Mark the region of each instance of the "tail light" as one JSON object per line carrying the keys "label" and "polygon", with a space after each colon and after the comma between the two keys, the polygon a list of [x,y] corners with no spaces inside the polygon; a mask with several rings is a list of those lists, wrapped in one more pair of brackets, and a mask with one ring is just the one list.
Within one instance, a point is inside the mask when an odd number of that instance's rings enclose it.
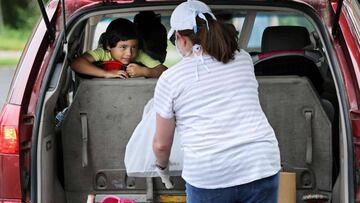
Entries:
{"label": "tail light", "polygon": [[20,160],[19,151],[20,145],[19,124],[20,118],[20,110],[21,106],[17,105],[9,104],[5,104],[0,114],[0,203],[21,203],[21,195]]}
{"label": "tail light", "polygon": [[6,104],[2,110],[1,114],[0,115],[0,154],[18,154],[19,152],[19,132],[18,130],[20,114],[20,106],[13,105],[9,104]]}
{"label": "tail light", "polygon": [[11,126],[0,126],[0,153],[5,154],[17,154],[18,152],[19,146],[18,148],[19,139],[18,135],[17,130],[15,127]]}

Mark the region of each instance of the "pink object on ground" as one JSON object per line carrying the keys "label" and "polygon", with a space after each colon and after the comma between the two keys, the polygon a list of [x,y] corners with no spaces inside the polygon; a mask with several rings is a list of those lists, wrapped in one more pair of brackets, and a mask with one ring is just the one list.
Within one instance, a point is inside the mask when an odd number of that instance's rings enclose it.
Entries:
{"label": "pink object on ground", "polygon": [[94,202],[95,198],[95,195],[91,194],[89,194],[87,199],[87,203],[94,203],[95,201]]}
{"label": "pink object on ground", "polygon": [[120,198],[116,196],[110,195],[109,195],[105,197],[99,202],[102,203],[136,203],[135,201],[127,198]]}

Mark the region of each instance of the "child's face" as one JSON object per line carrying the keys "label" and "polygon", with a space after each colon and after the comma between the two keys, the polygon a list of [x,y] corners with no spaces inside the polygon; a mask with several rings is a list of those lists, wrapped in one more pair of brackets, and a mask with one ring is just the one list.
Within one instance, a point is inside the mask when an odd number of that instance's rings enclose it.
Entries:
{"label": "child's face", "polygon": [[109,49],[111,54],[113,58],[114,59],[122,63],[123,64],[128,64],[135,59],[138,53],[138,40],[134,39],[130,39],[132,40],[123,41],[119,41],[116,45],[115,47]]}

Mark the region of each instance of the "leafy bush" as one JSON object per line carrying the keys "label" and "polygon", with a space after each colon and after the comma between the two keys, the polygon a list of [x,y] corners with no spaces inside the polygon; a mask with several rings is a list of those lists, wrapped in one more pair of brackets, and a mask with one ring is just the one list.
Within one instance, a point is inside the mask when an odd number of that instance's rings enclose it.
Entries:
{"label": "leafy bush", "polygon": [[39,9],[37,5],[30,4],[25,8],[19,7],[15,7],[18,18],[15,25],[16,28],[27,31],[31,31],[33,27],[39,18],[40,14],[40,13]]}
{"label": "leafy bush", "polygon": [[35,0],[15,0],[11,1],[1,1],[2,7],[2,14],[0,11],[0,15],[2,15],[4,20],[5,26],[0,29],[0,50],[19,50],[21,51],[24,47],[32,31],[32,30],[40,16],[40,11],[38,5]]}
{"label": "leafy bush", "polygon": [[0,50],[16,50],[21,51],[24,47],[31,33],[31,30],[18,30],[13,28],[5,27],[5,29],[0,32]]}

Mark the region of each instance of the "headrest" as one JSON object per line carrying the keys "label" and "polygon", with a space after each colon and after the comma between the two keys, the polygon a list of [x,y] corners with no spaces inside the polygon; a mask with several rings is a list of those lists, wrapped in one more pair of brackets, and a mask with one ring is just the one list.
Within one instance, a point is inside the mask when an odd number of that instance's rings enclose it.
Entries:
{"label": "headrest", "polygon": [[264,31],[262,37],[261,51],[264,52],[282,50],[297,50],[305,48],[307,46],[311,45],[311,42],[308,30],[304,27],[298,26],[273,26],[271,27],[267,27]]}

